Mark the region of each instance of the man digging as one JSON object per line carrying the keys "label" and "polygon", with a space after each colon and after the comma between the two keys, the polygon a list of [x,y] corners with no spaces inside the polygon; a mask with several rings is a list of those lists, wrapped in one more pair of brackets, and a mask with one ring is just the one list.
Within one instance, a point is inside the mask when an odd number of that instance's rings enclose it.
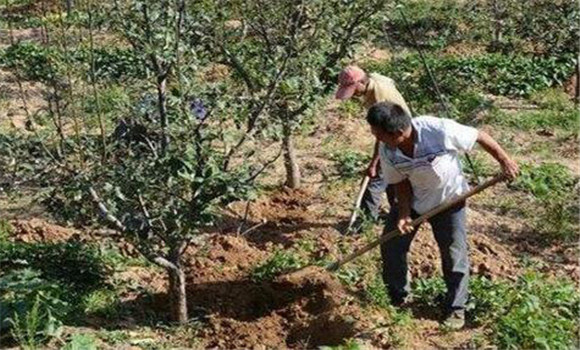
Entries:
{"label": "man digging", "polygon": [[[336,93],[336,98],[342,100],[346,100],[354,96],[362,98],[363,105],[367,109],[378,102],[391,102],[399,105],[410,115],[410,111],[403,97],[397,89],[393,80],[377,73],[367,73],[357,66],[348,66],[339,73],[339,88]],[[361,209],[365,216],[369,216],[376,221],[379,216],[379,211],[381,204],[382,195],[386,190],[389,203],[393,206],[394,197],[393,193],[392,186],[388,187],[382,173],[379,168],[379,142],[376,140],[372,159],[365,173],[370,179],[369,183],[364,193],[361,205]],[[354,225],[353,231],[360,229],[360,223]]]}
{"label": "man digging", "polygon": [[[385,234],[397,228],[404,233],[381,244],[381,254],[383,266],[383,278],[393,305],[400,305],[407,302],[410,290],[407,261],[407,253],[418,228],[413,228],[410,224],[413,219],[446,201],[451,200],[469,191],[469,186],[461,168],[459,153],[470,151],[476,142],[499,163],[504,174],[510,179],[516,178],[519,170],[518,166],[498,144],[487,133],[458,123],[449,119],[421,116],[411,119],[408,111],[397,104],[388,102],[380,102],[370,108],[366,117],[372,133],[381,142],[378,146],[382,171],[387,182],[395,188],[396,205],[392,206],[385,226]],[[443,275],[447,289],[445,302],[446,314],[444,325],[455,330],[461,329],[465,323],[465,306],[468,298],[469,264],[466,231],[466,211],[464,202],[429,219],[441,255]]]}

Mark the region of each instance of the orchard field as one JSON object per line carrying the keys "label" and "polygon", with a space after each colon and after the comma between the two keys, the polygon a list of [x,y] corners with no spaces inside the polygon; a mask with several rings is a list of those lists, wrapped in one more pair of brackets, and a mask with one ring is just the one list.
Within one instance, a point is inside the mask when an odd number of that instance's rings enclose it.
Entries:
{"label": "orchard field", "polygon": [[[580,347],[579,186],[579,6],[573,0],[416,0],[404,1],[368,0],[199,0],[4,0],[0,5],[0,349],[388,349],[568,349]],[[410,251],[413,302],[403,307],[392,306],[381,278],[378,248],[331,273],[322,267],[378,238],[382,225],[365,219],[359,234],[344,234],[374,142],[361,103],[334,99],[339,70],[350,63],[393,78],[415,114],[450,118],[490,133],[513,157],[522,169],[516,181],[497,185],[468,200],[468,220],[471,278],[466,328],[456,332],[441,326],[440,300],[445,291],[438,248],[428,225],[421,226]],[[473,186],[493,177],[501,168],[478,146],[463,164]],[[284,272],[314,264],[307,274],[288,274]]]}

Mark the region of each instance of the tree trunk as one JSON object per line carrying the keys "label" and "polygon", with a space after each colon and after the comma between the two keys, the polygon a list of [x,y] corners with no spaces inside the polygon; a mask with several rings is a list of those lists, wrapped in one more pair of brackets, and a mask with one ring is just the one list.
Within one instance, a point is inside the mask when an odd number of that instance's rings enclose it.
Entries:
{"label": "tree trunk", "polygon": [[284,163],[286,171],[286,181],[285,185],[293,189],[299,188],[301,184],[301,176],[299,166],[297,162],[295,151],[292,138],[292,132],[289,120],[285,120],[282,122],[283,130],[283,143]]}
{"label": "tree trunk", "polygon": [[580,103],[580,53],[577,58],[576,73],[575,95],[575,103],[578,104]]}
{"label": "tree trunk", "polygon": [[181,267],[178,265],[178,269],[167,269],[169,276],[169,291],[171,307],[171,317],[173,321],[179,324],[185,324],[188,320],[188,316],[186,292],[186,286],[185,275]]}

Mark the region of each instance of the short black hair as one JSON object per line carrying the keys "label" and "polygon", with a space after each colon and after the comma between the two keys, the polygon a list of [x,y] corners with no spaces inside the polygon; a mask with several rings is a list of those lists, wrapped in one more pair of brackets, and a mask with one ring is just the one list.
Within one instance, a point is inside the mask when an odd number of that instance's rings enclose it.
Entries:
{"label": "short black hair", "polygon": [[384,131],[392,133],[398,131],[406,130],[411,124],[411,117],[400,105],[388,102],[380,102],[373,105],[369,110],[367,114],[367,121],[371,126],[382,129]]}

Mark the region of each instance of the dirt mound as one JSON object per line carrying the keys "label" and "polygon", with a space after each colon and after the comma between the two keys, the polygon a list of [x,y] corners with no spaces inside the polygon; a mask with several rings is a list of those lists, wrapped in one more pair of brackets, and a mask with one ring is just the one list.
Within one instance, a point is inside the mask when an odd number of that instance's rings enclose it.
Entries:
{"label": "dirt mound", "polygon": [[[224,280],[234,280],[245,277],[249,269],[265,259],[267,255],[267,253],[258,249],[251,247],[243,237],[228,235],[215,235],[209,239],[205,245],[191,248],[187,254],[191,259],[185,263],[188,267],[188,276],[191,280],[191,283],[200,283],[208,281]],[[212,247],[208,251],[206,247]]]}
{"label": "dirt mound", "polygon": [[266,348],[306,347],[310,348],[320,345],[340,344],[358,332],[361,326],[355,321],[362,318],[362,311],[349,303],[349,294],[335,277],[320,268],[308,268],[299,272],[281,276],[273,281],[255,282],[248,277],[252,267],[264,259],[267,253],[249,245],[243,237],[221,235],[211,239],[211,250],[189,262],[189,281],[188,298],[190,308],[207,319],[207,326],[201,331],[206,347],[235,348]]}
{"label": "dirt mound", "polygon": [[310,191],[301,189],[295,190],[285,187],[268,198],[265,198],[256,202],[251,208],[251,216],[255,219],[264,219],[269,221],[273,221],[279,219],[281,223],[291,223],[293,219],[299,219],[303,218],[309,206],[313,203],[314,193]]}
{"label": "dirt mound", "polygon": [[56,242],[65,241],[78,234],[78,232],[72,229],[52,224],[40,219],[32,219],[28,220],[14,220],[10,222],[12,229],[10,236],[11,240],[23,242]]}

